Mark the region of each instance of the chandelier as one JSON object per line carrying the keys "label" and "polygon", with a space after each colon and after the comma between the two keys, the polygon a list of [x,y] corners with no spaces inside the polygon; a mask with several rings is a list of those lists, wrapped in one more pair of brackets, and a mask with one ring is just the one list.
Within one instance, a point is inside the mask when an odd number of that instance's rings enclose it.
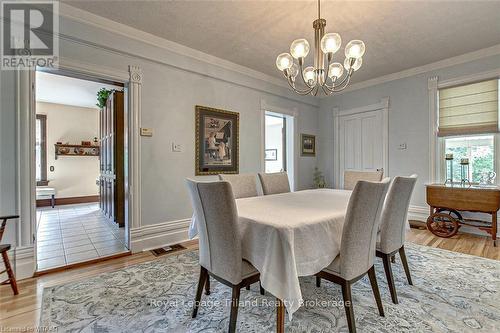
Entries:
{"label": "chandelier", "polygon": [[[333,62],[333,55],[341,48],[341,36],[337,33],[323,33],[326,25],[326,20],[321,18],[321,13],[320,0],[318,0],[318,18],[313,23],[313,27],[315,32],[314,43],[314,66],[309,66],[303,69],[305,59],[309,52],[310,48],[309,42],[305,39],[297,39],[292,42],[290,48],[290,53],[283,53],[279,54],[276,60],[276,65],[279,70],[282,71],[290,87],[297,93],[301,95],[306,95],[310,94],[316,96],[321,88],[325,95],[329,95],[341,91],[347,87],[354,72],[358,70],[362,64],[362,57],[365,51],[365,44],[360,40],[352,40],[345,46],[345,59],[343,63]],[[296,85],[299,74],[302,82],[300,88]],[[293,60],[296,59],[298,64]]]}

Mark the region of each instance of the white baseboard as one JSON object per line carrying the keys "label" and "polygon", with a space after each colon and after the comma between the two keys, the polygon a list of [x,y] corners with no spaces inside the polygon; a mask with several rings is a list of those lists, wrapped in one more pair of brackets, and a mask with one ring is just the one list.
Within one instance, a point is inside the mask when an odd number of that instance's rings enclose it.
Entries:
{"label": "white baseboard", "polygon": [[189,226],[191,222],[191,219],[182,219],[184,220],[171,221],[150,225],[143,226],[139,228],[131,229],[130,236],[131,234],[131,249],[132,253],[140,252],[158,248],[175,244],[189,240],[188,234]]}
{"label": "white baseboard", "polygon": [[[15,273],[16,279],[19,280],[29,278],[33,276],[35,271],[34,252],[33,246],[27,246],[25,247],[19,247],[12,249],[8,252],[9,259]],[[8,278],[5,272],[0,278],[1,282],[2,281]],[[2,261],[0,264],[0,271],[3,271],[5,268]]]}
{"label": "white baseboard", "polygon": [[[429,207],[410,205],[408,213],[408,220],[414,220],[421,221],[425,223],[429,217],[430,211]],[[463,225],[459,230],[460,232],[477,235],[482,236],[490,236],[489,234],[474,227]],[[500,237],[500,230],[497,233],[497,238]],[[486,219],[486,216],[483,216],[479,219]]]}

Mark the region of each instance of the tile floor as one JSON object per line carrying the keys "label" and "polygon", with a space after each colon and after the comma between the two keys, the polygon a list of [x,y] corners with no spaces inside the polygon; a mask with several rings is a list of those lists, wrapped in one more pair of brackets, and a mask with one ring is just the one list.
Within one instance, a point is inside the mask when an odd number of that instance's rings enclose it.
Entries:
{"label": "tile floor", "polygon": [[107,220],[102,214],[97,203],[83,204],[56,206],[55,208],[47,207],[37,208],[37,220],[38,224],[37,237],[37,270],[40,271],[107,256],[122,252],[128,251],[124,239],[124,228],[120,228],[115,224]]}

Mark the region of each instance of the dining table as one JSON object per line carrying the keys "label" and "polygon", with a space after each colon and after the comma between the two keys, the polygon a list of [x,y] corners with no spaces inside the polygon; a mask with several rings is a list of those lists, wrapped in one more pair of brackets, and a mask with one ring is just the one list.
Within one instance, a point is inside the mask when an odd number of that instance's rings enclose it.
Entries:
{"label": "dining table", "polygon": [[[340,247],[344,222],[351,191],[335,189],[314,189],[270,195],[236,199],[243,258],[251,263],[260,273],[260,279],[262,287],[277,299],[277,332],[284,332],[285,318],[285,308],[288,314],[288,319],[292,321],[293,313],[299,309],[303,302],[299,278],[303,276],[311,276],[319,272],[330,264],[340,252]],[[193,218],[189,232],[190,239],[197,235],[196,219]]]}

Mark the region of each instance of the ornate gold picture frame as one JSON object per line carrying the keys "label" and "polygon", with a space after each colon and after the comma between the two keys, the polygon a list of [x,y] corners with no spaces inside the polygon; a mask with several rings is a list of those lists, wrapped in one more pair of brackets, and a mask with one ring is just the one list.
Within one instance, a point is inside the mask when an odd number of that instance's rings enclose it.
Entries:
{"label": "ornate gold picture frame", "polygon": [[239,113],[207,107],[197,105],[195,109],[195,125],[196,129],[195,144],[195,175],[234,174],[239,173]]}

